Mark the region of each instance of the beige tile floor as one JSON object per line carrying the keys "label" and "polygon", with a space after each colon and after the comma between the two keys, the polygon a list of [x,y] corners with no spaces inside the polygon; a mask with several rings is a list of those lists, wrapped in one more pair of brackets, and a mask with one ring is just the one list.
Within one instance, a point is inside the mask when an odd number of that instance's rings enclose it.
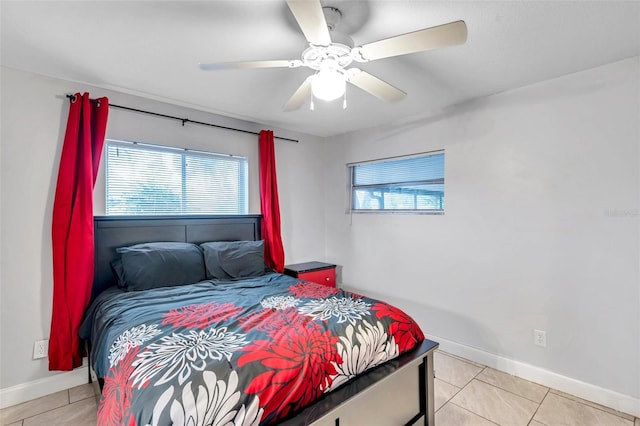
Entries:
{"label": "beige tile floor", "polygon": [[[516,377],[464,359],[438,351],[435,355],[435,397],[437,426],[519,426],[553,426],[557,425],[596,426],[640,426],[640,419]],[[41,426],[48,425],[83,426],[95,425],[97,404],[91,385],[83,385],[0,410],[0,426]]]}
{"label": "beige tile floor", "polygon": [[640,426],[640,419],[522,379],[443,352],[438,350],[435,355],[435,388],[436,426],[474,426],[478,425],[525,426],[548,426],[565,425],[588,426]]}

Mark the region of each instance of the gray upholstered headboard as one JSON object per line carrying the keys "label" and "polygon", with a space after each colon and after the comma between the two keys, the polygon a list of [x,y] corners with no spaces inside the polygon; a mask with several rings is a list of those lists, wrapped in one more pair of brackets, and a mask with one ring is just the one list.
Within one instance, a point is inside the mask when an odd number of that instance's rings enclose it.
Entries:
{"label": "gray upholstered headboard", "polygon": [[116,284],[116,278],[110,263],[117,258],[116,248],[146,242],[190,242],[198,244],[203,242],[216,241],[259,240],[261,236],[260,229],[260,215],[241,215],[236,216],[177,216],[173,217],[161,216],[94,216],[95,262],[95,266],[92,299],[107,288]]}

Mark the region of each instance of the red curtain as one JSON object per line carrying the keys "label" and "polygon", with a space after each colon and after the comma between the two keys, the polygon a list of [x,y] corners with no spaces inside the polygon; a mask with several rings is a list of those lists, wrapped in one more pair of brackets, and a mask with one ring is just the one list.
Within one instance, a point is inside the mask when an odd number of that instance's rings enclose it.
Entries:
{"label": "red curtain", "polygon": [[53,272],[53,305],[49,347],[49,370],[70,370],[82,364],[82,350],[78,332],[84,312],[90,300],[94,269],[93,208],[93,189],[96,179],[105,136],[108,111],[108,98],[90,100],[88,93],[77,93],[71,102],[59,169],[53,209],[52,228]]}
{"label": "red curtain", "polygon": [[280,214],[276,174],[276,168],[273,131],[267,130],[262,130],[259,135],[260,171],[260,185],[261,207],[262,218],[261,225],[262,237],[265,243],[265,263],[277,272],[283,273],[284,267],[284,251],[281,237]]}

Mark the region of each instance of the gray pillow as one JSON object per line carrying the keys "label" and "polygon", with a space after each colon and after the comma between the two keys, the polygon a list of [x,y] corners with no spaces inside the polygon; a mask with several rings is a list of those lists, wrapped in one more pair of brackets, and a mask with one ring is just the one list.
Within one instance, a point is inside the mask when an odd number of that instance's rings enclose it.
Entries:
{"label": "gray pillow", "polygon": [[126,288],[126,284],[124,276],[124,271],[121,259],[117,259],[113,261],[110,263],[115,274],[118,279],[117,286],[122,288]]}
{"label": "gray pillow", "polygon": [[208,279],[226,279],[250,277],[264,275],[265,271],[264,256],[264,241],[241,241],[219,242],[211,242],[200,244],[204,251],[204,257]]}
{"label": "gray pillow", "polygon": [[119,265],[114,265],[121,284],[128,290],[143,290],[160,287],[181,285],[195,283],[206,279],[204,260],[202,250],[196,244],[177,242],[155,242],[141,244],[115,249],[121,256]]}

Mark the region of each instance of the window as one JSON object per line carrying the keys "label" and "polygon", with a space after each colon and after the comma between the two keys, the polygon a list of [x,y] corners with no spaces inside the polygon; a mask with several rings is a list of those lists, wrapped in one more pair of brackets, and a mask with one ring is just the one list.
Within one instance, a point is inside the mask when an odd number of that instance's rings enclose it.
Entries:
{"label": "window", "polygon": [[348,165],[351,178],[351,211],[358,212],[423,212],[442,213],[444,209],[444,151],[358,163]]}
{"label": "window", "polygon": [[107,140],[106,149],[106,215],[172,215],[195,214],[248,214],[248,163],[245,157],[119,141]]}

